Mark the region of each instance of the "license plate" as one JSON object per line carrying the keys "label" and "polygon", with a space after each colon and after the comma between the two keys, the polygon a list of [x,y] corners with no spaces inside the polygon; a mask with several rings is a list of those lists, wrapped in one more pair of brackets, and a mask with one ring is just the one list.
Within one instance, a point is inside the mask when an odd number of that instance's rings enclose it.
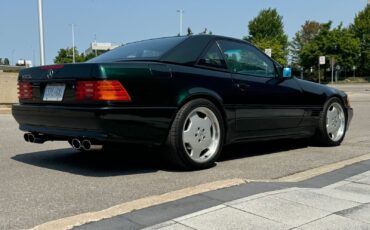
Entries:
{"label": "license plate", "polygon": [[63,99],[65,88],[65,84],[47,84],[47,85],[44,92],[43,101],[62,101]]}

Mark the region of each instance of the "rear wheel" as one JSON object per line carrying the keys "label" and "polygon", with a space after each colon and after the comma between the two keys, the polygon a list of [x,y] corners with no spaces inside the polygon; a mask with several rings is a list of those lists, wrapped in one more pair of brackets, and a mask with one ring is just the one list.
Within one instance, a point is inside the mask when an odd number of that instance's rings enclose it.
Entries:
{"label": "rear wheel", "polygon": [[320,144],[327,146],[335,146],[340,145],[344,138],[346,131],[346,114],[342,102],[337,98],[330,98],[326,103],[324,107],[324,111],[322,113],[320,117],[318,130],[315,137]]}
{"label": "rear wheel", "polygon": [[215,105],[208,100],[202,99],[196,99],[187,103],[179,110],[173,123],[167,140],[166,147],[167,156],[171,161],[175,165],[185,169],[203,169],[213,166],[219,155],[223,144],[224,132],[224,126],[221,114]]}

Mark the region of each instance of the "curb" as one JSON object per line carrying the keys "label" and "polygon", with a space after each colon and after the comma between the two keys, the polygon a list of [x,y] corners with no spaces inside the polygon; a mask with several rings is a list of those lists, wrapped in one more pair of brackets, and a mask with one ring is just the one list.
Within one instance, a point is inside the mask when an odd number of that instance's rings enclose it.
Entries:
{"label": "curb", "polygon": [[[258,193],[264,190],[273,190],[295,186],[312,187],[321,187],[346,178],[357,173],[369,170],[370,160],[370,153],[365,155],[309,170],[281,178],[270,180],[272,181],[250,181],[239,178],[213,182],[160,195],[148,197],[120,204],[100,211],[84,213],[68,217],[50,221],[31,228],[32,230],[55,229],[63,230],[81,227],[89,227],[102,221],[108,221],[118,218],[126,218],[125,215],[134,216],[152,216],[154,219],[149,223],[145,223],[143,227],[154,225],[172,218],[167,217],[162,217],[157,219],[155,214],[162,214],[161,207],[166,207],[162,210],[169,210],[169,207],[175,207],[172,211],[172,215],[179,216],[220,204],[225,201],[229,201],[252,195],[248,193]],[[190,208],[178,213],[175,208],[184,207]],[[150,214],[140,215],[149,210]],[[368,162],[367,165],[363,165],[359,162]],[[351,168],[350,172],[346,171]],[[248,185],[248,189],[244,188]]]}
{"label": "curb", "polygon": [[119,229],[140,229],[154,227],[161,223],[165,223],[171,220],[180,218],[203,210],[215,208],[226,203],[231,203],[236,201],[252,199],[249,197],[255,197],[259,194],[273,194],[282,190],[293,190],[301,188],[305,189],[310,188],[323,188],[357,175],[369,171],[370,160],[366,160],[325,173],[303,181],[293,182],[279,182],[275,181],[269,182],[251,182],[207,192],[180,199],[134,211],[106,219],[102,218],[100,221],[87,223],[83,225],[75,225],[73,229],[78,230]]}
{"label": "curb", "polygon": [[1,108],[0,106],[0,114],[11,114],[11,108]]}

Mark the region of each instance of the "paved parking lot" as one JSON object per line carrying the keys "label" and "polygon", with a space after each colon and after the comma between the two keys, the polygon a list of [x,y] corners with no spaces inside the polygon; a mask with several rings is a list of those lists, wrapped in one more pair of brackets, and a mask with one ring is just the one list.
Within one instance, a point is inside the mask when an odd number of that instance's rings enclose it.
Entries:
{"label": "paved parking lot", "polygon": [[80,154],[70,148],[67,143],[47,143],[43,145],[30,144],[23,141],[22,132],[18,131],[16,121],[8,114],[0,114],[0,229],[12,229],[29,228],[45,222],[82,213],[101,210],[121,203],[149,196],[160,194],[209,182],[235,178],[240,178],[252,180],[262,180],[279,178],[309,169],[370,153],[370,118],[370,84],[365,85],[339,86],[349,93],[351,102],[355,113],[349,132],[344,142],[341,146],[333,148],[324,148],[309,146],[306,142],[284,141],[244,144],[226,148],[217,166],[212,169],[194,172],[179,172],[168,170],[158,157],[156,151],[144,149],[128,149],[119,154],[107,153]]}

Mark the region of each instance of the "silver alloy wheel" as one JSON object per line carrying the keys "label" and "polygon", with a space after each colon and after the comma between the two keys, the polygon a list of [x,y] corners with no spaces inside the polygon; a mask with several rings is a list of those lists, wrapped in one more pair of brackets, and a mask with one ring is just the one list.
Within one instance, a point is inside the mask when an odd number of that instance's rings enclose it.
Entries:
{"label": "silver alloy wheel", "polygon": [[339,140],[343,137],[345,130],[345,115],[342,107],[339,103],[335,102],[334,101],[329,107],[327,111],[326,120],[326,130],[328,135],[331,140],[335,142]]}
{"label": "silver alloy wheel", "polygon": [[192,160],[198,163],[203,163],[207,161],[215,155],[219,147],[220,143],[220,127],[219,122],[214,112],[209,109],[205,107],[199,107],[191,111],[187,117],[184,124],[182,137],[183,143],[185,150]]}

